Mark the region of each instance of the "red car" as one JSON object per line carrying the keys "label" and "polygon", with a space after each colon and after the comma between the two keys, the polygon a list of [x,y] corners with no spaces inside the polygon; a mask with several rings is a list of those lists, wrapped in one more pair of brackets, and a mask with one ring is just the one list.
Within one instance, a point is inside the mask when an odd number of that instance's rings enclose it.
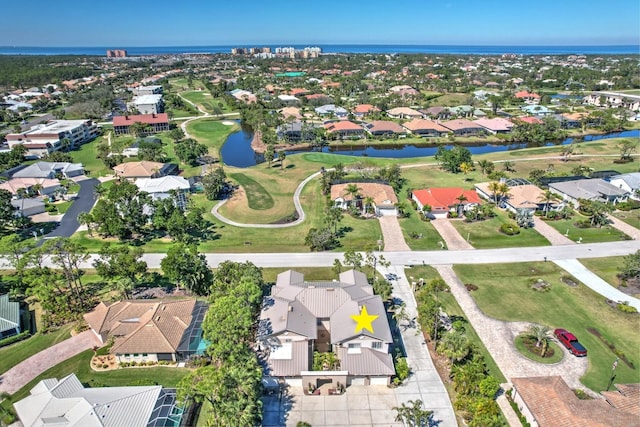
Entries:
{"label": "red car", "polygon": [[555,329],[554,334],[559,341],[574,355],[579,357],[587,355],[587,350],[579,342],[576,336],[564,329]]}

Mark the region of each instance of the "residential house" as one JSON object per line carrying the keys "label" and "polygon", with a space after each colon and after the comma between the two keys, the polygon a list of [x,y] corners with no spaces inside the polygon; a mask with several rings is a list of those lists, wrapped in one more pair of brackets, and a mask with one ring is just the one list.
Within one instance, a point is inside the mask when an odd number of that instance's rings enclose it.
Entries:
{"label": "residential house", "polygon": [[410,121],[403,124],[402,126],[413,134],[418,136],[425,137],[437,137],[446,136],[450,131],[449,129],[437,123],[430,120],[420,119],[415,119]]}
{"label": "residential house", "polygon": [[484,128],[488,132],[492,134],[503,134],[510,133],[512,128],[514,125],[510,120],[499,117],[489,119],[485,118],[478,118],[472,122]]}
{"label": "residential house", "polygon": [[452,116],[467,118],[468,118],[472,117],[475,110],[475,108],[469,105],[460,105],[462,106],[449,107],[448,109]]}
{"label": "residential house", "polygon": [[176,173],[178,169],[177,165],[169,163],[169,164],[147,161],[140,161],[138,162],[128,162],[117,165],[113,167],[114,172],[117,177],[129,179],[142,178],[156,178],[168,175],[171,175]]}
{"label": "residential house", "polygon": [[300,103],[300,99],[292,95],[282,94],[277,96],[277,98],[282,104],[290,106],[297,105],[301,104]]}
{"label": "residential house", "polygon": [[27,166],[12,174],[12,178],[44,178],[53,179],[59,176],[66,178],[70,178],[82,175],[84,174],[83,164],[79,163],[57,162],[44,162],[40,161]]}
{"label": "residential house", "polygon": [[95,123],[90,120],[55,120],[33,126],[29,131],[15,134],[11,133],[6,135],[6,137],[9,147],[12,148],[17,145],[23,145],[28,149],[26,157],[31,158],[39,158],[52,152],[60,150],[64,148],[74,148],[95,138],[98,134],[98,129]]}
{"label": "residential house", "polygon": [[532,104],[537,104],[540,102],[541,96],[535,93],[533,93],[529,92],[525,90],[516,93],[515,98],[523,100],[527,103]]}
{"label": "residential house", "polygon": [[410,86],[406,85],[398,85],[390,88],[389,91],[392,94],[394,94],[404,98],[405,97],[411,97],[420,95],[420,92]]}
{"label": "residential house", "polygon": [[616,108],[621,108],[633,111],[640,111],[640,95],[634,95],[625,93],[613,92],[593,92],[583,98],[584,102],[590,105],[605,107],[606,106]]}
{"label": "residential house", "polygon": [[293,122],[288,122],[281,125],[276,129],[276,133],[279,139],[291,142],[306,141],[310,141],[315,139],[315,129],[322,126],[316,123],[308,123],[297,121]]}
{"label": "residential house", "polygon": [[[556,201],[549,201],[548,207],[545,198],[545,192],[538,187],[532,184],[523,184],[521,185],[509,185],[509,193],[505,196],[501,198],[500,206],[514,213],[521,212],[532,213],[538,210],[558,210],[563,204]],[[491,182],[479,183],[474,185],[477,192],[481,197],[490,201],[495,201],[495,196],[489,187]]]}
{"label": "residential house", "polygon": [[550,183],[549,188],[550,191],[559,195],[565,200],[578,207],[580,199],[616,204],[617,203],[626,201],[629,195],[629,192],[601,179],[580,179],[571,181]]}
{"label": "residential house", "polygon": [[380,110],[380,109],[370,104],[361,104],[357,105],[353,108],[352,112],[356,117],[361,118],[365,117],[373,113],[381,111]]}
{"label": "residential house", "polygon": [[640,172],[635,172],[612,176],[609,180],[610,184],[623,190],[630,193],[630,198],[636,200],[640,200]]}
{"label": "residential house", "polygon": [[386,111],[387,115],[392,118],[405,119],[419,119],[423,118],[423,114],[418,111],[408,107],[397,107]]}
{"label": "residential house", "polygon": [[279,112],[286,121],[288,117],[292,117],[297,120],[303,119],[302,118],[302,116],[300,108],[296,107],[285,107],[281,109],[280,108]]}
{"label": "residential house", "polygon": [[[373,199],[375,214],[379,216],[397,216],[397,210],[396,205],[398,200],[393,189],[390,185],[379,183],[344,183],[342,184],[336,184],[331,186],[331,199],[334,203],[334,206],[345,209],[354,204],[360,208],[364,209],[364,199],[369,198]],[[346,191],[347,187],[352,184],[357,185],[359,192],[356,198]]]}
{"label": "residential house", "polygon": [[339,107],[333,104],[327,104],[322,106],[316,107],[315,110],[316,114],[321,116],[332,115],[338,117],[345,117],[348,115],[348,111],[342,107]]}
{"label": "residential house", "polygon": [[240,89],[235,89],[231,91],[230,90],[230,95],[234,97],[236,100],[249,104],[257,102],[257,96],[252,93],[248,91]]}
{"label": "residential house", "polygon": [[[140,191],[150,194],[152,200],[159,200],[173,196],[179,208],[183,210],[186,209],[187,201],[186,194],[190,192],[191,186],[190,182],[184,177],[170,175],[158,178],[139,178],[134,182]],[[174,197],[171,193],[175,193]]]}
{"label": "residential house", "polygon": [[201,323],[209,306],[204,302],[191,298],[179,300],[128,300],[111,303],[100,302],[93,311],[84,315],[84,319],[101,342],[106,343],[109,339],[113,339],[113,344],[110,349],[110,353],[116,356],[120,362],[181,361],[202,351],[201,341],[202,337]]}
{"label": "residential house", "polygon": [[424,215],[433,218],[447,218],[451,212],[458,213],[468,210],[482,203],[475,190],[466,190],[462,188],[455,187],[443,188],[433,188],[414,190],[412,193],[412,198],[417,204],[418,210],[423,211]]}
{"label": "residential house", "polygon": [[521,117],[518,117],[513,120],[516,120],[524,123],[531,124],[540,124],[544,123],[540,118],[531,116],[525,116]]}
{"label": "residential house", "polygon": [[152,94],[150,95],[145,95],[134,97],[132,101],[127,105],[131,109],[135,109],[138,113],[143,115],[150,114],[158,114],[164,112],[164,105],[163,98],[161,94]]}
{"label": "residential house", "polygon": [[15,199],[15,198],[11,200],[11,205],[16,209],[15,214],[23,217],[27,217],[45,212],[45,206],[44,201],[38,198],[21,198]]}
{"label": "residential house", "polygon": [[537,117],[542,117],[547,116],[553,114],[553,111],[546,107],[541,105],[527,105],[521,108],[521,109],[525,114]]}
{"label": "residential house", "polygon": [[[612,396],[611,400],[603,399],[580,400],[560,376],[512,378],[513,390],[513,400],[528,423],[533,427],[577,426],[584,427],[628,427],[637,425],[640,414],[638,402],[640,397],[639,384],[623,385],[617,385],[623,392],[618,392],[619,397],[613,397],[613,392],[602,392]],[[623,395],[626,390],[629,395]]]}
{"label": "residential house", "polygon": [[[292,386],[305,387],[310,383],[315,387],[328,384],[336,388],[338,382],[346,386],[355,385],[388,385],[395,371],[389,349],[393,342],[385,308],[380,297],[375,295],[364,274],[354,270],[341,273],[338,281],[305,281],[303,274],[290,270],[279,274],[270,295],[264,299],[258,330],[260,345],[267,358],[266,379],[282,380]],[[313,370],[312,360],[315,350],[322,353],[333,352],[338,360],[335,366],[323,366],[321,370]]]}
{"label": "residential house", "polygon": [[341,139],[348,138],[360,138],[364,137],[365,131],[363,127],[359,125],[347,120],[337,121],[325,123],[324,126],[328,134],[335,136]]}
{"label": "residential house", "polygon": [[132,115],[116,116],[113,119],[114,134],[118,135],[130,133],[130,126],[137,123],[149,125],[145,131],[141,134],[148,135],[170,130],[169,129],[169,119],[168,114],[164,113],[155,114],[153,113],[149,114]]}
{"label": "residential house", "polygon": [[7,181],[0,182],[0,188],[9,191],[14,196],[18,196],[23,189],[28,195],[49,195],[54,194],[56,190],[60,187],[60,183],[58,179],[38,178],[13,178]]}
{"label": "residential house", "polygon": [[173,425],[179,425],[182,417],[182,409],[177,404],[175,389],[164,389],[161,385],[150,386],[106,387],[86,388],[73,373],[61,379],[50,378],[39,381],[31,390],[29,395],[13,405],[23,427],[42,427],[46,426],[65,427],[157,427]]}
{"label": "residential house", "polygon": [[440,124],[448,129],[452,133],[457,136],[469,136],[483,134],[487,132],[485,128],[469,120],[465,119],[455,119],[453,120],[445,121]]}
{"label": "residential house", "polygon": [[373,136],[391,137],[395,135],[406,135],[407,131],[404,127],[395,122],[378,120],[370,122],[364,125],[365,129]]}
{"label": "residential house", "polygon": [[20,318],[20,306],[18,302],[9,301],[9,294],[0,295],[0,340],[21,333]]}
{"label": "residential house", "polygon": [[425,116],[431,119],[443,120],[447,120],[451,117],[451,113],[449,108],[440,106],[433,106],[435,107],[430,107],[426,109],[420,110]]}
{"label": "residential house", "polygon": [[132,89],[133,94],[137,96],[151,95],[162,94],[163,92],[163,87],[160,85],[151,85],[147,86],[139,86]]}

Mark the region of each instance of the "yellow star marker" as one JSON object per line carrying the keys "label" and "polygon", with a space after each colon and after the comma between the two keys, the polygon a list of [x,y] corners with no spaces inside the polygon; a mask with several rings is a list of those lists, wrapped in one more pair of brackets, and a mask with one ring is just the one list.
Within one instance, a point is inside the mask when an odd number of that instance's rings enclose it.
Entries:
{"label": "yellow star marker", "polygon": [[355,329],[355,334],[365,329],[372,333],[373,331],[372,322],[380,316],[376,315],[368,315],[367,309],[365,305],[363,305],[361,311],[359,315],[351,315],[350,317],[357,323]]}

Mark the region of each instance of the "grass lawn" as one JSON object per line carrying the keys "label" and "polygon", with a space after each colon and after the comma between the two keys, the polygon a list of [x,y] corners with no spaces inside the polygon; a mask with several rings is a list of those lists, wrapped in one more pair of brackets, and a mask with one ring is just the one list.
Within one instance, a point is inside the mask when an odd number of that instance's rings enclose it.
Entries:
{"label": "grass lawn", "polygon": [[214,101],[210,93],[206,91],[188,91],[186,92],[181,92],[181,96],[197,105],[201,108],[212,114],[213,110]]}
{"label": "grass lawn", "polygon": [[61,378],[75,372],[79,380],[88,387],[106,387],[141,385],[160,385],[171,388],[176,386],[181,379],[191,371],[185,368],[163,367],[136,368],[99,372],[93,371],[90,367],[90,361],[93,355],[93,350],[87,350],[51,368],[37,377],[1,404],[5,408],[28,395],[30,390],[40,381],[47,378]]}
{"label": "grass lawn", "polygon": [[242,186],[248,200],[248,206],[250,209],[261,210],[266,210],[271,208],[275,205],[273,199],[262,185],[243,173],[235,173],[230,175],[230,178],[234,180]]}
{"label": "grass lawn", "polygon": [[55,208],[56,207],[59,214],[64,214],[69,208],[73,202],[71,201],[62,201],[64,202],[59,202],[54,204]]}
{"label": "grass lawn", "polygon": [[[616,376],[616,383],[636,383],[640,381],[640,357],[638,353],[640,346],[640,316],[621,312],[607,305],[604,298],[582,285],[571,287],[561,282],[560,277],[566,273],[553,263],[522,263],[496,264],[480,266],[466,265],[458,265],[453,268],[464,283],[473,283],[479,287],[470,294],[484,313],[497,319],[509,321],[522,321],[543,324],[553,328],[564,328],[574,333],[587,348],[589,365],[586,375],[581,380],[586,386],[596,391],[605,390],[611,374],[611,365],[615,359],[615,354],[596,337],[587,331],[587,328],[595,328],[621,351],[634,363],[634,370],[621,361],[618,365]],[[530,281],[541,279],[551,284],[549,292],[535,292],[530,287]]]}
{"label": "grass lawn", "polygon": [[526,229],[521,229],[519,234],[512,236],[504,234],[499,231],[500,226],[505,223],[515,224],[515,221],[510,219],[505,212],[495,208],[496,215],[495,217],[484,221],[469,223],[460,220],[450,221],[465,240],[469,235],[469,243],[476,248],[483,249],[510,247],[546,246],[550,243],[532,228]]}
{"label": "grass lawn", "polygon": [[581,239],[581,243],[589,243],[608,242],[626,240],[628,237],[623,233],[612,227],[608,226],[601,227],[579,228],[574,225],[578,220],[588,220],[588,218],[578,213],[576,213],[572,218],[564,220],[548,221],[546,223],[554,228],[558,231],[572,240],[577,241]]}
{"label": "grass lawn", "polygon": [[209,155],[219,158],[219,151],[229,134],[233,133],[239,129],[239,125],[232,125],[234,126],[224,125],[221,121],[210,119],[199,119],[188,123],[187,128],[188,133],[194,137],[199,142],[205,145],[209,148]]}
{"label": "grass lawn", "polygon": [[104,141],[107,141],[106,136],[101,136],[88,143],[82,145],[79,149],[69,152],[74,162],[81,163],[83,164],[85,172],[92,177],[97,177],[112,174],[112,171],[108,168],[105,165],[101,160],[97,158],[98,153],[97,150],[97,146]]}
{"label": "grass lawn", "polygon": [[579,261],[592,272],[610,284],[615,287],[619,287],[619,281],[616,275],[623,269],[624,258],[622,255],[617,257],[595,258],[580,259]]}
{"label": "grass lawn", "polygon": [[613,212],[612,215],[630,225],[636,228],[640,229],[640,209],[635,209],[628,211],[620,211],[618,210]]}
{"label": "grass lawn", "polygon": [[439,242],[443,240],[431,223],[426,221],[422,221],[419,217],[420,213],[412,211],[409,218],[400,218],[399,221],[405,240],[411,250],[432,250],[441,249]]}
{"label": "grass lawn", "polygon": [[39,352],[71,337],[70,333],[73,325],[66,325],[53,332],[47,334],[37,333],[28,339],[0,349],[0,374],[4,373],[22,361]]}

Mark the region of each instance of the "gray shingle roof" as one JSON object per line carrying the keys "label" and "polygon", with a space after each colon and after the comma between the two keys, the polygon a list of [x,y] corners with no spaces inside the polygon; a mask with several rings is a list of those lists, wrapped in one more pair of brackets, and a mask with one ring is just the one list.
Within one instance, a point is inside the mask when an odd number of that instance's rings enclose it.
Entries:
{"label": "gray shingle roof", "polygon": [[598,200],[602,200],[604,196],[624,196],[627,192],[601,179],[582,179],[578,180],[554,183],[550,183],[549,187],[554,189],[576,199]]}

